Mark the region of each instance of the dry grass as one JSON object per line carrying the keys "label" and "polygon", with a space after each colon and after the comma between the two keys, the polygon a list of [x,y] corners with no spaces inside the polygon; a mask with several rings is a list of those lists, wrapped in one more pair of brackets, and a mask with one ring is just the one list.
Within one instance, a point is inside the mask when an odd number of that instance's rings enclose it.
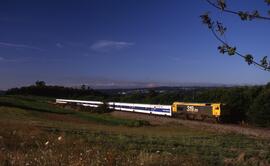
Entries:
{"label": "dry grass", "polygon": [[6,107],[0,107],[0,165],[263,165],[269,165],[270,161],[270,140],[250,138],[241,135],[231,134],[216,133],[198,129],[192,129],[176,123],[151,126],[134,127],[130,127],[123,125],[106,125],[87,120],[71,114],[64,115],[45,112],[35,112],[22,109]]}
{"label": "dry grass", "polygon": [[270,128],[257,128],[249,126],[244,126],[229,124],[216,124],[198,121],[186,120],[174,118],[157,116],[148,115],[136,113],[133,113],[116,111],[111,113],[113,116],[130,119],[128,118],[140,120],[145,120],[149,121],[150,124],[155,125],[164,125],[162,126],[169,124],[181,125],[190,128],[198,129],[198,128],[202,130],[216,132],[226,134],[238,134],[245,135],[251,137],[256,137],[266,139],[270,139]]}
{"label": "dry grass", "polygon": [[[157,151],[153,153],[146,150],[135,149],[131,147],[129,148],[122,144],[117,144],[121,142],[115,142],[99,141],[101,136],[106,136],[106,134],[98,133],[90,134],[93,138],[87,138],[84,134],[78,133],[72,134],[68,132],[56,130],[52,131],[44,130],[42,128],[17,124],[6,124],[1,123],[1,126],[5,128],[5,130],[1,130],[0,135],[0,165],[155,165],[159,164],[166,165],[178,165],[179,162],[189,165],[195,161],[193,157],[178,155],[173,155],[170,153]],[[109,138],[104,138],[105,140]]]}

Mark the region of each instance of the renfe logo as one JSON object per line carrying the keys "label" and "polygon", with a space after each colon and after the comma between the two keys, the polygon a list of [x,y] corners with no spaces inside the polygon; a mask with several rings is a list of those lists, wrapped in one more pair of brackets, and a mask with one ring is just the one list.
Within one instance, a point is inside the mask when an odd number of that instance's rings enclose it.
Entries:
{"label": "renfe logo", "polygon": [[198,109],[193,106],[187,106],[187,111],[190,112],[198,112]]}

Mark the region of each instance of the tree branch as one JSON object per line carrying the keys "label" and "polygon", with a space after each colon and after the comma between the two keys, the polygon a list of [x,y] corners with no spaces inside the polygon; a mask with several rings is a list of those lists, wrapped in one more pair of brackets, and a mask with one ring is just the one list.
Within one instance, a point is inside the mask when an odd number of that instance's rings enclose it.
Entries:
{"label": "tree branch", "polygon": [[[215,29],[215,27],[213,24],[211,28],[210,27],[211,31],[216,39],[224,45],[231,48],[228,43],[221,39],[215,31],[214,27]],[[259,68],[266,71],[270,71],[270,68],[268,68],[257,62],[252,59],[253,60],[250,60],[252,63],[253,64],[256,66],[261,67]],[[246,56],[242,54],[237,51],[234,52],[234,53],[244,59],[246,59]]]}
{"label": "tree branch", "polygon": [[[206,0],[210,5],[218,9],[228,13],[234,14],[239,16],[239,15],[242,13],[238,12],[231,10],[227,9],[223,9],[219,6],[214,3],[210,0]],[[268,17],[258,15],[254,15],[248,14],[246,15],[250,18],[255,18],[267,20],[270,20],[270,18]]]}

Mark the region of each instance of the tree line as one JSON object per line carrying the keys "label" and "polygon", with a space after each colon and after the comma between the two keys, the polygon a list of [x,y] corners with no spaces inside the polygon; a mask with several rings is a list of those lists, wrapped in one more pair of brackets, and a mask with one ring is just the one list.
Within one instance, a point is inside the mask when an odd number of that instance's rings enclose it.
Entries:
{"label": "tree line", "polygon": [[59,86],[48,86],[43,82],[37,81],[35,85],[25,87],[9,89],[6,93],[8,95],[33,95],[60,98],[78,99],[89,100],[108,101],[123,102],[138,103],[161,104],[171,105],[175,101],[193,102],[212,103],[223,103],[221,121],[225,123],[243,123],[267,127],[270,127],[270,83],[264,86],[253,86],[231,87],[203,88],[180,89],[161,92],[154,89],[148,89],[143,93],[140,91],[135,91],[132,93],[122,94],[101,92],[97,90],[94,90],[84,85],[79,88],[75,88]]}
{"label": "tree line", "polygon": [[32,95],[49,97],[60,98],[78,98],[82,96],[93,96],[95,97],[104,96],[101,92],[94,90],[89,87],[85,86],[87,85],[81,85],[83,86],[77,88],[71,87],[58,86],[46,85],[47,84],[43,81],[36,81],[35,84],[30,86],[18,88],[14,88],[10,89],[5,92],[6,95]]}
{"label": "tree line", "polygon": [[253,86],[231,87],[209,88],[211,89],[204,88],[186,89],[168,92],[160,93],[154,90],[151,90],[147,93],[143,93],[137,92],[129,94],[123,95],[112,95],[107,98],[108,101],[117,101],[122,102],[141,103],[164,104],[172,105],[171,104],[176,101],[191,102],[214,103],[222,103],[223,105],[221,115],[221,121],[225,123],[243,123],[253,125],[266,127],[270,127],[270,82],[266,86]]}

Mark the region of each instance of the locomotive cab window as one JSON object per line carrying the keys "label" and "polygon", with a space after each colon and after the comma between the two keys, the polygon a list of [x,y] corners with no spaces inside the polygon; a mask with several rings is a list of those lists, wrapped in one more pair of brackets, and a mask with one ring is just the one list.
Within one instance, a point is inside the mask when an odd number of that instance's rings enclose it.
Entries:
{"label": "locomotive cab window", "polygon": [[177,106],[177,112],[185,111],[186,107],[185,109],[185,106]]}

